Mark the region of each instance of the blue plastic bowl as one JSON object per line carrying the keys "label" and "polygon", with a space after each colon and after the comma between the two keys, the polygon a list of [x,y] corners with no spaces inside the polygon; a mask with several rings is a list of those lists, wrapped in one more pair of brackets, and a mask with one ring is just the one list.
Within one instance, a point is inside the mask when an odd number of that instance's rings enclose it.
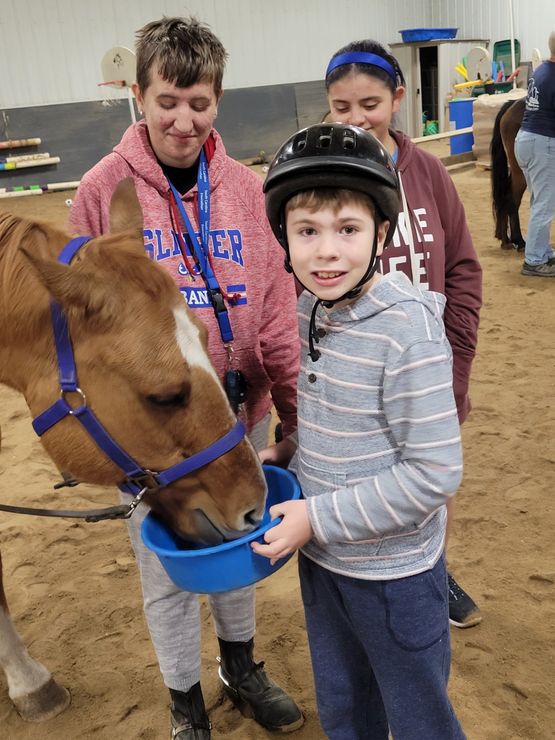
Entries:
{"label": "blue plastic bowl", "polygon": [[144,520],[141,531],[142,539],[146,547],[156,553],[170,578],[178,587],[190,592],[207,594],[228,591],[250,585],[267,577],[282,567],[290,557],[282,558],[272,567],[269,559],[253,552],[250,544],[254,541],[263,542],[264,532],[279,523],[280,519],[270,520],[269,509],[272,505],[288,500],[299,499],[301,492],[296,477],[287,471],[278,467],[263,465],[268,489],[266,512],[261,525],[250,533],[236,540],[228,541],[213,547],[197,547],[182,540],[150,512]]}
{"label": "blue plastic bowl", "polygon": [[440,39],[455,39],[459,28],[420,28],[418,29],[407,29],[399,31],[402,37],[403,43],[418,42],[422,42]]}

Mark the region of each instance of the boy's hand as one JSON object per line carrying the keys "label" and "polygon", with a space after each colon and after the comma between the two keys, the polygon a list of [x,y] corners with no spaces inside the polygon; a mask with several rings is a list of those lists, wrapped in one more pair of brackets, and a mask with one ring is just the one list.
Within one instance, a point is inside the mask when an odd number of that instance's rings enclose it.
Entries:
{"label": "boy's hand", "polygon": [[261,544],[257,542],[250,543],[253,551],[270,559],[272,566],[279,559],[291,554],[311,539],[313,532],[307,512],[306,500],[288,501],[272,506],[269,513],[272,519],[283,515],[283,520],[265,533],[264,539],[267,544]]}
{"label": "boy's hand", "polygon": [[269,447],[263,449],[258,452],[259,459],[262,463],[274,465],[281,467],[287,467],[296,450],[296,443],[288,437]]}

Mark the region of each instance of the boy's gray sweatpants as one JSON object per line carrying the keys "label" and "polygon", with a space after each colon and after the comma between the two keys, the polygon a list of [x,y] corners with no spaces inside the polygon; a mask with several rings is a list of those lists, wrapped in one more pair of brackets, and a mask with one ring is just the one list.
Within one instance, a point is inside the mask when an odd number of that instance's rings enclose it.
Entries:
{"label": "boy's gray sweatpants", "polygon": [[[144,601],[145,616],[165,684],[169,688],[186,691],[200,680],[200,656],[201,634],[199,595],[183,591],[173,584],[156,555],[145,547],[140,536],[141,524],[148,511],[148,506],[140,504],[127,523],[131,541],[139,568]],[[228,641],[249,641],[255,634],[255,586],[250,586],[239,590],[213,595],[208,598],[217,636]],[[270,418],[269,414],[256,425],[249,436],[257,451],[267,446]],[[129,503],[129,495],[121,494],[122,503]]]}

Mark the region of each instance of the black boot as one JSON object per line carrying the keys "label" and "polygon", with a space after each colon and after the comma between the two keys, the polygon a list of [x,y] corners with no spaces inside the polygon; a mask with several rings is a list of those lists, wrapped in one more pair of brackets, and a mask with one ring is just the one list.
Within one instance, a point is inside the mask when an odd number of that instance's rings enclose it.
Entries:
{"label": "black boot", "polygon": [[301,727],[304,722],[304,716],[291,697],[268,677],[263,669],[264,662],[257,663],[253,662],[253,640],[246,642],[229,642],[219,639],[221,657],[218,659],[220,663],[219,676],[224,685],[224,690],[244,716],[251,717],[267,730],[285,732],[291,732]]}
{"label": "black boot", "polygon": [[201,686],[199,681],[187,692],[170,689],[171,701],[171,713],[170,717],[171,723],[171,740],[211,740],[211,725],[206,712]]}

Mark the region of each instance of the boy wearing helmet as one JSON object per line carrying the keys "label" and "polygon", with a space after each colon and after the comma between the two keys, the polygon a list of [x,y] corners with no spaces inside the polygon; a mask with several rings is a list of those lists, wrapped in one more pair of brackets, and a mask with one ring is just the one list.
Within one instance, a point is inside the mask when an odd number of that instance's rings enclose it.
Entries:
{"label": "boy wearing helmet", "polygon": [[417,289],[403,273],[378,274],[379,257],[394,232],[399,206],[399,187],[393,164],[380,142],[364,130],[345,124],[319,124],[298,132],[282,146],[270,167],[264,188],[269,221],[286,254],[285,265],[306,288],[297,305],[303,351],[298,386],[298,444],[290,437],[264,452],[266,460],[284,464],[291,459],[305,499],[274,506],[271,513],[284,519],[265,534],[265,544],[252,543],[254,551],[274,561],[298,549],[300,578],[321,725],[331,740],[387,740],[389,731],[396,740],[458,740],[465,737],[446,693],[450,659],[447,579],[444,556],[446,502],[461,484],[462,460],[458,420],[452,385],[452,356],[441,318],[445,297]]}

